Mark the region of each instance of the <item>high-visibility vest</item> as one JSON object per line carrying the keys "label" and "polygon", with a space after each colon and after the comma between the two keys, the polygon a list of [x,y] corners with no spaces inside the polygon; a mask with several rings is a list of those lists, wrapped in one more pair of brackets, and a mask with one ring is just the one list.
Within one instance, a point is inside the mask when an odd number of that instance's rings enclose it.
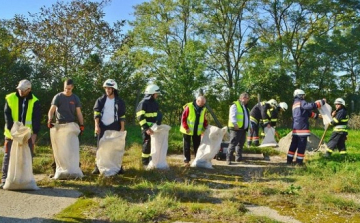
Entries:
{"label": "high-visibility vest", "polygon": [[[181,125],[180,128],[180,132],[181,132],[188,135],[193,135],[194,133],[194,127],[196,119],[196,115],[195,108],[192,102],[185,104],[184,108],[188,107],[189,109],[189,114],[187,118],[187,124],[191,132],[187,133],[185,128]],[[197,128],[197,135],[201,135],[204,129],[204,124],[206,108],[204,107],[201,112],[200,114],[199,121]]]}
{"label": "high-visibility vest", "polygon": [[[11,114],[14,122],[16,121],[20,121],[19,118],[19,108],[18,110],[19,102],[19,98],[17,97],[15,91],[14,93],[7,94],[5,98],[11,110]],[[38,98],[33,95],[32,96],[33,98],[28,101],[28,105],[25,120],[25,126],[29,127],[32,131],[32,117],[34,104],[37,100],[38,102]],[[5,124],[5,127],[4,134],[6,138],[8,138],[12,139],[11,133],[9,129],[8,130]]]}
{"label": "high-visibility vest", "polygon": [[[233,103],[236,105],[237,109],[236,116],[237,124],[239,128],[242,128],[244,123],[244,114],[245,116],[244,112],[246,111],[244,111],[242,106],[239,101],[234,101]],[[233,123],[231,121],[229,116],[228,127],[232,128],[233,127],[234,127]]]}

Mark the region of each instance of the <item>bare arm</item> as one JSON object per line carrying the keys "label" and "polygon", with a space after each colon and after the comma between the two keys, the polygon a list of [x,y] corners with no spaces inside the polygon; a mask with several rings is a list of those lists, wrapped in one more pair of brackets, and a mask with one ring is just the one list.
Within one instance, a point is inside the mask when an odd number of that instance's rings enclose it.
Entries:
{"label": "bare arm", "polygon": [[79,125],[84,125],[82,112],[80,107],[77,107],[76,109],[78,121],[79,123]]}
{"label": "bare arm", "polygon": [[125,122],[124,121],[120,121],[121,128],[120,131],[124,131],[125,129]]}
{"label": "bare arm", "polygon": [[48,112],[48,123],[51,123],[52,120],[57,107],[56,105],[51,105],[51,106]]}
{"label": "bare arm", "polygon": [[99,135],[101,130],[99,125],[100,121],[99,122],[100,119],[99,118],[95,118],[95,133]]}

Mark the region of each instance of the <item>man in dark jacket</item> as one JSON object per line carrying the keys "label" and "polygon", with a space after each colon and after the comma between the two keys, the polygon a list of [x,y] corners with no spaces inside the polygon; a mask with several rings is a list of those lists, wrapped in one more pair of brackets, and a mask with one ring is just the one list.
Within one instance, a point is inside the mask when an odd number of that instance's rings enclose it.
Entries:
{"label": "man in dark jacket", "polygon": [[333,119],[330,124],[330,125],[334,126],[333,131],[327,144],[326,145],[327,148],[325,156],[328,157],[333,153],[334,149],[338,148],[341,155],[347,155],[345,141],[346,141],[348,133],[347,129],[347,125],[349,118],[345,105],[345,101],[341,98],[337,98],[334,103],[336,107],[336,110],[332,112],[332,115]]}
{"label": "man in dark jacket", "polygon": [[304,99],[305,95],[304,91],[300,89],[296,89],[293,94],[294,98],[292,109],[293,122],[292,129],[292,139],[290,147],[287,156],[287,164],[292,164],[296,151],[297,153],[296,160],[296,164],[303,165],[303,161],[305,156],[305,151],[307,143],[307,138],[310,134],[309,125],[309,117],[317,119],[320,115],[312,111],[313,110],[319,108],[326,103],[326,99],[318,100],[315,102],[306,102]]}
{"label": "man in dark jacket", "polygon": [[266,127],[268,126],[271,127],[270,125],[271,121],[271,116],[272,112],[278,105],[275,99],[271,99],[272,100],[257,103],[251,110],[250,112],[250,116],[251,126],[253,130],[251,133],[250,131],[247,139],[248,145],[250,147],[253,141],[255,146],[259,146],[259,130],[260,124],[261,124]]}
{"label": "man in dark jacket", "polygon": [[5,121],[5,133],[4,131],[5,139],[5,150],[2,168],[2,176],[0,188],[4,186],[7,176],[9,164],[11,148],[13,140],[10,132],[14,122],[18,121],[23,123],[23,125],[29,127],[32,131],[31,137],[28,142],[32,156],[34,152],[33,151],[38,132],[40,131],[40,122],[41,118],[40,109],[40,104],[38,99],[31,91],[31,82],[27,80],[21,80],[17,87],[17,92],[9,93],[5,98],[5,105],[4,109]]}
{"label": "man in dark jacket", "polygon": [[136,115],[142,130],[142,137],[143,141],[142,150],[142,164],[146,166],[150,163],[151,150],[151,136],[153,132],[151,128],[153,124],[157,123],[159,126],[161,123],[162,116],[159,110],[159,106],[156,100],[160,93],[160,88],[156,85],[152,84],[147,86],[144,93],[145,95],[138,105],[136,111]]}
{"label": "man in dark jacket", "polygon": [[[124,101],[119,97],[118,92],[118,85],[113,79],[109,79],[104,82],[103,86],[105,90],[105,94],[98,98],[95,103],[93,110],[94,110],[95,128],[95,133],[97,136],[98,140],[102,138],[106,130],[125,131],[125,114],[126,110]],[[98,168],[95,164],[95,168],[92,173],[94,174],[98,174],[100,173]],[[122,166],[119,173],[123,173]]]}

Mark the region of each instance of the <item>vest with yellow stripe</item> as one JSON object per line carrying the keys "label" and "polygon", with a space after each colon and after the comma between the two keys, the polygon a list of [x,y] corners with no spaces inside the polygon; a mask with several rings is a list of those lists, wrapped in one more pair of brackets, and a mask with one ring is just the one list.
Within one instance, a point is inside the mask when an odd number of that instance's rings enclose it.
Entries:
{"label": "vest with yellow stripe", "polygon": [[[11,114],[14,122],[18,121],[22,121],[20,120],[19,119],[19,99],[16,94],[14,91],[14,93],[7,94],[5,98],[11,110]],[[28,100],[28,105],[26,113],[25,122],[25,126],[29,127],[32,131],[32,120],[34,104],[39,99],[33,95],[32,94],[32,99]],[[6,138],[8,138],[12,139],[12,137],[9,129],[5,127],[4,134]]]}
{"label": "vest with yellow stripe", "polygon": [[[239,101],[234,101],[233,103],[236,105],[237,109],[236,116],[237,124],[239,128],[242,128],[244,124],[244,118],[246,114],[246,111],[244,111],[242,106]],[[234,126],[232,122],[231,121],[230,116],[228,122],[228,127],[231,128],[235,127]],[[248,112],[250,112],[249,110],[248,108]]]}
{"label": "vest with yellow stripe", "polygon": [[[192,102],[185,104],[184,108],[188,107],[189,109],[189,114],[187,118],[187,124],[191,132],[187,133],[185,128],[181,125],[180,129],[180,133],[181,132],[188,135],[194,135],[194,127],[196,119],[196,115],[195,108]],[[206,108],[204,107],[201,112],[200,114],[199,121],[197,128],[197,135],[201,135],[204,129],[203,123],[204,124]]]}
{"label": "vest with yellow stripe", "polygon": [[349,117],[345,108],[341,108],[341,109],[337,111],[335,116],[330,124],[334,126],[333,131],[335,132],[339,132],[339,133],[343,132],[347,133],[348,132],[347,127],[348,122],[349,118]]}

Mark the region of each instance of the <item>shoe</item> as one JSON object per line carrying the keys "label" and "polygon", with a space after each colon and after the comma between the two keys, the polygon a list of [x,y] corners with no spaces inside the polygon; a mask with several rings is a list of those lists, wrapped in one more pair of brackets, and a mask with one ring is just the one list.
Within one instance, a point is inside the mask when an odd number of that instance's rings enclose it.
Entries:
{"label": "shoe", "polygon": [[4,189],[3,188],[5,184],[5,182],[2,182],[0,185],[0,189]]}
{"label": "shoe", "polygon": [[122,166],[121,167],[121,168],[118,172],[117,174],[119,175],[124,174],[124,170]]}
{"label": "shoe", "polygon": [[236,162],[240,162],[244,159],[241,157],[237,157],[236,160]]}
{"label": "shoe", "polygon": [[185,162],[184,165],[184,167],[190,167],[190,163],[189,162]]}
{"label": "shoe", "polygon": [[53,178],[54,176],[54,174],[50,174],[49,177],[49,178]]}
{"label": "shoe", "polygon": [[93,169],[92,174],[100,174],[100,172],[97,166],[95,166],[94,171]]}
{"label": "shoe", "polygon": [[289,165],[293,165],[293,162],[291,161],[287,161],[287,163],[285,164]]}
{"label": "shoe", "polygon": [[326,152],[323,157],[328,158],[330,158],[331,154],[332,153]]}
{"label": "shoe", "polygon": [[227,165],[231,165],[231,163],[232,165],[231,160],[226,160]]}

